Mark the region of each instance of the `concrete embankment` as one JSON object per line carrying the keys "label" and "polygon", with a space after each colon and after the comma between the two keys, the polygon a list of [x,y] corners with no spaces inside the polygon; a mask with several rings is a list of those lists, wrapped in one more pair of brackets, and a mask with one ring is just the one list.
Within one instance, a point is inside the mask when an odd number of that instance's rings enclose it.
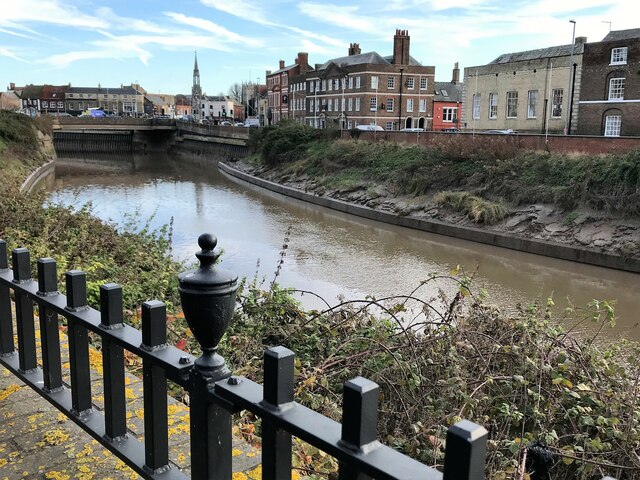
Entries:
{"label": "concrete embankment", "polygon": [[522,237],[517,235],[485,229],[447,223],[436,220],[402,216],[343,201],[314,194],[259,178],[220,162],[219,169],[230,176],[284,195],[343,212],[378,221],[428,232],[525,252],[627,271],[640,273],[640,258],[627,258],[595,249],[558,243],[542,240]]}

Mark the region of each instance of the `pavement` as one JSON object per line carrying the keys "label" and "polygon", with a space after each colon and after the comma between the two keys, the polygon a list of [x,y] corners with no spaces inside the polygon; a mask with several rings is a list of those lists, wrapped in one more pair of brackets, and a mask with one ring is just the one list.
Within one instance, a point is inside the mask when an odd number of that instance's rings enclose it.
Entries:
{"label": "pavement", "polygon": [[[82,480],[133,479],[141,478],[121,461],[28,386],[23,383],[8,370],[0,365],[0,480],[29,479],[67,480],[74,479]],[[170,460],[173,466],[190,475],[189,428],[189,407],[173,398],[169,397],[168,414]],[[233,455],[233,480],[261,480],[261,453],[241,438],[238,429],[234,426]],[[126,373],[127,425],[130,434],[139,439],[144,439],[143,416],[142,381],[134,375]],[[102,382],[98,373],[101,369],[101,354],[92,350],[92,390],[94,409],[103,410]],[[68,367],[68,358],[63,358],[63,373]],[[63,357],[66,352],[66,339],[62,339]]]}

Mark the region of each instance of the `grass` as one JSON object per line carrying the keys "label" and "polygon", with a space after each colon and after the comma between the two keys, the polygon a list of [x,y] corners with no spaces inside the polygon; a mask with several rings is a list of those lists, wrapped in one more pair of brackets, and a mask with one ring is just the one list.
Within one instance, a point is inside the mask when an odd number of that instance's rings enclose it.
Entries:
{"label": "grass", "polygon": [[393,142],[371,142],[354,139],[342,140],[300,125],[289,125],[284,128],[276,127],[254,140],[254,149],[263,164],[271,168],[285,168],[294,163],[297,173],[315,178],[324,177],[323,184],[331,185],[333,178],[339,185],[345,172],[354,184],[360,182],[364,187],[374,183],[386,186],[388,190],[401,195],[418,195],[433,194],[440,191],[467,191],[488,201],[499,199],[514,205],[537,203],[551,203],[568,212],[582,206],[605,212],[615,212],[631,216],[640,216],[640,151],[611,155],[561,154],[523,150],[513,141],[480,138],[473,143],[461,138],[443,137],[430,146],[404,145]]}
{"label": "grass", "polygon": [[465,214],[472,220],[477,223],[488,224],[493,224],[505,218],[508,212],[502,205],[482,199],[467,192],[456,192],[447,191],[440,192],[434,196],[434,202],[438,205]]}

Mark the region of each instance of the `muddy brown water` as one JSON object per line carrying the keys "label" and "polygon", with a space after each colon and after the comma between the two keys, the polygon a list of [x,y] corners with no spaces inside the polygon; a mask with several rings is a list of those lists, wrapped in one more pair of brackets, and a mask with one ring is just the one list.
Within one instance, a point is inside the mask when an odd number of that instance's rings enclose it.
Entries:
{"label": "muddy brown water", "polygon": [[[203,232],[215,233],[224,252],[222,267],[249,278],[257,277],[266,287],[275,277],[281,285],[315,293],[325,300],[309,294],[298,296],[306,307],[322,308],[324,301],[335,306],[341,299],[361,299],[370,294],[378,298],[409,293],[433,273],[447,273],[459,266],[474,276],[472,291],[486,290],[490,302],[506,310],[538,300],[544,302],[552,296],[559,315],[570,303],[581,309],[594,299],[616,301],[617,327],[603,330],[605,335],[640,340],[640,294],[640,275],[549,258],[427,233],[359,218],[278,195],[226,177],[213,166],[202,167],[186,166],[166,157],[59,158],[56,168],[56,178],[49,183],[50,201],[78,207],[91,201],[94,215],[122,226],[133,223],[141,226],[148,222],[153,229],[173,221],[173,256],[190,262],[198,248],[196,238]],[[451,297],[457,290],[455,284],[445,279],[429,281],[415,292],[422,300],[431,300],[441,290]],[[589,336],[599,326],[584,320],[575,328]],[[280,259],[284,260],[277,278],[275,274]],[[565,320],[570,327],[577,321]]]}

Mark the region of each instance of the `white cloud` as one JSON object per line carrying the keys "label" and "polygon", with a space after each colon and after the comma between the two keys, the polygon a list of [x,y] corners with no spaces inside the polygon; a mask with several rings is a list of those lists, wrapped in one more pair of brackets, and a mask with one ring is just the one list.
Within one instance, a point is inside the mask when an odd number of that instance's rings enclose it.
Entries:
{"label": "white cloud", "polygon": [[253,2],[245,0],[201,0],[202,4],[233,16],[264,25],[276,25],[268,20],[264,11],[261,6],[263,2]]}
{"label": "white cloud", "polygon": [[315,20],[332,24],[341,27],[345,27],[354,30],[373,33],[379,28],[381,19],[369,17],[361,12],[357,6],[341,6],[337,5],[302,2],[298,4],[299,11],[305,15]]}
{"label": "white cloud", "polygon": [[11,49],[7,47],[0,46],[0,57],[7,57],[21,62],[28,63],[27,61],[21,58]]}
{"label": "white cloud", "polygon": [[98,17],[84,14],[74,6],[55,0],[20,0],[12,2],[10,6],[3,8],[0,20],[0,25],[10,27],[16,24],[27,23],[31,25],[35,23],[45,23],[78,27],[90,29],[93,28],[103,28],[107,27],[104,20]]}
{"label": "white cloud", "polygon": [[214,34],[219,37],[217,40],[224,43],[238,43],[256,47],[264,45],[262,41],[247,37],[246,35],[241,35],[231,31],[209,20],[193,17],[189,17],[181,13],[169,12],[164,12],[165,15],[179,23],[191,26]]}

